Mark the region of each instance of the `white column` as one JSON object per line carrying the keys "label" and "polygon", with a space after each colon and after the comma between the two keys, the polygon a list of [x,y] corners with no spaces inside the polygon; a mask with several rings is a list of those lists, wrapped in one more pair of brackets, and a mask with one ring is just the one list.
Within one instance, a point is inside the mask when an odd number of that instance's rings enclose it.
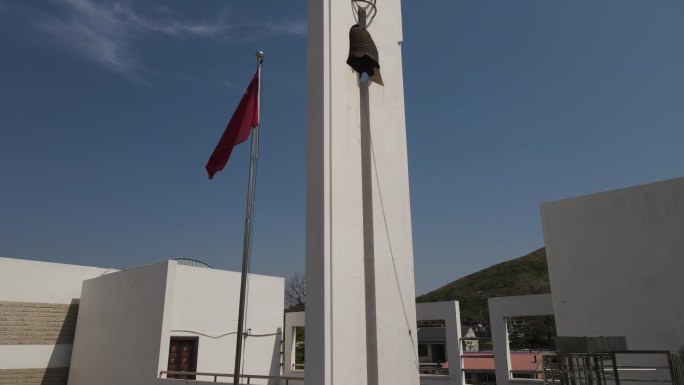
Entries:
{"label": "white column", "polygon": [[[372,241],[372,252],[367,252],[367,310],[370,322],[366,332],[371,343],[375,340],[376,349],[369,348],[369,385],[388,384],[419,384],[418,368],[412,235],[409,190],[403,80],[401,51],[402,33],[400,0],[379,0],[377,15],[368,28],[378,48],[384,87],[373,83],[368,88],[369,138],[364,138],[364,149],[370,147],[369,163],[364,164],[370,174],[370,194],[365,190],[367,199],[371,199],[372,205],[366,205],[366,223],[372,222],[372,226],[366,226],[366,237]],[[377,375],[373,374],[374,368],[371,364],[377,362]]]}
{"label": "white column", "polygon": [[365,385],[367,381],[365,290],[361,166],[359,92],[356,76],[345,63],[348,51],[348,30],[354,23],[350,1],[309,0],[308,42],[308,143],[306,275],[307,282],[306,349],[305,383],[315,385]]}
{"label": "white column", "polygon": [[309,0],[308,43],[308,138],[307,251],[306,383],[310,385],[334,385],[419,384],[417,354],[412,244],[401,57],[401,13],[399,0],[380,0],[376,17],[369,21],[368,29],[378,48],[384,87],[377,84],[359,84],[357,75],[346,63],[349,47],[348,32],[355,21],[351,1]]}

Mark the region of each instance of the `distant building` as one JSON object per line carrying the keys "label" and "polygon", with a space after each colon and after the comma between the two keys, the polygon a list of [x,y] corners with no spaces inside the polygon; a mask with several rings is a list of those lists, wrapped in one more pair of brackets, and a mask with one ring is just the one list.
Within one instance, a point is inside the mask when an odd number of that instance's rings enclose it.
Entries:
{"label": "distant building", "polygon": [[464,352],[476,352],[480,350],[480,346],[478,338],[479,338],[476,333],[476,329],[470,326],[466,325],[462,325],[461,327],[463,343],[463,348]]}

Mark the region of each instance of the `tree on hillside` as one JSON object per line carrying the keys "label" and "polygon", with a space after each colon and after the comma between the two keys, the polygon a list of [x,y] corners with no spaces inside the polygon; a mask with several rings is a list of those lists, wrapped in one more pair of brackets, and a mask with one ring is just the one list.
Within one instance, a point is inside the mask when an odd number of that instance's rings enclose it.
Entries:
{"label": "tree on hillside", "polygon": [[286,311],[301,311],[305,310],[306,288],[305,280],[304,276],[298,273],[296,273],[287,278],[285,285],[285,305]]}

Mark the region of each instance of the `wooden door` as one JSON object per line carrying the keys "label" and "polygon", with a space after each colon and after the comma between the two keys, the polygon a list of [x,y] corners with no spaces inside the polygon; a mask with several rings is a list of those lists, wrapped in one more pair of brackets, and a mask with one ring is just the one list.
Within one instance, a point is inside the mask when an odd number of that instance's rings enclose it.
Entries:
{"label": "wooden door", "polygon": [[[168,371],[196,372],[197,346],[198,338],[188,337],[172,337],[170,343],[168,365]],[[194,375],[173,374],[166,377],[170,378],[195,379]]]}

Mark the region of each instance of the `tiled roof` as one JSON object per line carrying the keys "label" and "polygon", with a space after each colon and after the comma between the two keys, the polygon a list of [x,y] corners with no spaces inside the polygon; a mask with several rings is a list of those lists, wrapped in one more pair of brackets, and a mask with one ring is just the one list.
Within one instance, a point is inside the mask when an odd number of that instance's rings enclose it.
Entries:
{"label": "tiled roof", "polygon": [[[495,367],[493,355],[492,353],[481,352],[471,353],[465,352],[463,356],[464,368],[466,370],[479,371],[494,371]],[[540,369],[542,357],[540,353],[513,352],[511,355],[511,370],[516,371],[534,371]],[[448,368],[448,363],[444,365]]]}

